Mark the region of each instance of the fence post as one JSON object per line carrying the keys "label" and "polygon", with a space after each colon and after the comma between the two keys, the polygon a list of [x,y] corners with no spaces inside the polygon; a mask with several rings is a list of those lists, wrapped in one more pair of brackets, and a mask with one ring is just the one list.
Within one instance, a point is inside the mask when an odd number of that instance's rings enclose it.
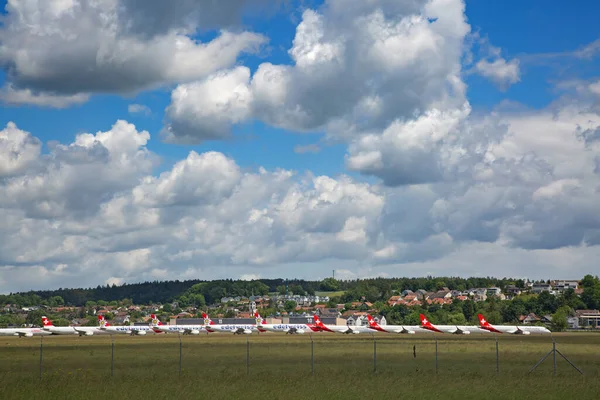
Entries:
{"label": "fence post", "polygon": [[247,360],[246,364],[247,368],[247,375],[249,375],[250,363],[250,358],[249,343],[249,339],[248,335],[246,335],[247,343],[247,349],[246,356]]}
{"label": "fence post", "polygon": [[311,371],[313,377],[314,375],[314,343],[312,335],[312,333],[309,333],[309,335],[311,342]]}
{"label": "fence post", "polygon": [[498,375],[499,373],[499,349],[498,338],[496,334],[497,333],[494,333],[496,345],[496,371]]}
{"label": "fence post", "polygon": [[182,369],[182,343],[181,332],[178,332],[179,340],[179,374],[181,377]]}
{"label": "fence post", "polygon": [[110,335],[111,339],[111,377],[115,376],[114,375],[114,335],[112,334]]}
{"label": "fence post", "polygon": [[435,343],[435,359],[436,375],[438,372],[438,342],[437,338],[434,333]]}
{"label": "fence post", "polygon": [[377,358],[376,360],[377,352],[377,345],[376,338],[374,333],[371,333],[371,334],[373,338],[373,360],[374,366],[373,364],[374,369],[373,372],[375,373],[377,369]]}
{"label": "fence post", "polygon": [[553,351],[552,349],[553,355],[553,374],[555,377],[556,373],[557,366],[556,363],[556,344],[554,338],[552,338],[553,344]]}
{"label": "fence post", "polygon": [[39,371],[39,375],[41,381],[43,374],[43,334],[41,334],[40,337],[40,352]]}

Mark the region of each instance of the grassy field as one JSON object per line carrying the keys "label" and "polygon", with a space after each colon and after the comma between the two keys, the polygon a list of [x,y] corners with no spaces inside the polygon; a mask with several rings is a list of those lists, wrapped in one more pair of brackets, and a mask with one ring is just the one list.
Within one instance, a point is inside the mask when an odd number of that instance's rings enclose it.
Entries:
{"label": "grassy field", "polygon": [[343,295],[344,293],[345,295],[345,291],[317,291],[316,290],[315,295],[320,296],[329,296],[330,298],[334,297],[338,297]]}
{"label": "grassy field", "polygon": [[[314,377],[311,368],[311,341],[308,335],[268,334],[241,336],[218,334],[182,337],[183,371],[179,374],[179,339],[176,335],[139,337],[115,336],[114,376],[111,378],[111,338],[105,336],[79,337],[45,337],[43,341],[43,379],[39,376],[40,338],[0,337],[0,399],[44,398],[73,399],[83,396],[124,396],[128,399],[145,399],[202,398],[208,396],[212,399],[262,397],[291,399],[308,397],[338,399],[389,398],[422,398],[435,396],[447,399],[514,398],[571,398],[574,392],[578,399],[597,399],[600,389],[600,334],[569,334],[555,335],[558,349],[573,361],[586,375],[581,376],[561,358],[557,356],[557,376],[552,375],[552,356],[547,359],[534,373],[527,374],[533,365],[553,347],[549,336],[535,337],[499,336],[500,374],[496,374],[496,346],[492,335],[438,336],[438,373],[435,361],[435,342],[431,336],[416,335],[411,337],[386,334],[377,335],[377,368],[374,372],[374,345],[372,336],[351,336],[322,333],[314,334]],[[247,338],[249,342],[249,369],[247,365]]]}

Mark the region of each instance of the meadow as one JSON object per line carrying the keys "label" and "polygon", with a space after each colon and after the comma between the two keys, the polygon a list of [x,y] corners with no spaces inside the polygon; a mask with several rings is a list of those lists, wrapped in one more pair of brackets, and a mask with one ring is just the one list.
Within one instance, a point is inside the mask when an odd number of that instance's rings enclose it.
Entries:
{"label": "meadow", "polygon": [[435,342],[432,335],[404,335],[376,334],[376,365],[374,361],[374,341],[371,335],[340,335],[328,333],[314,333],[314,375],[312,374],[311,339],[308,335],[289,335],[268,333],[247,335],[214,334],[182,337],[182,369],[180,373],[180,341],[177,335],[153,335],[145,337],[114,336],[114,369],[111,377],[111,337],[97,335],[90,337],[48,336],[43,339],[42,379],[40,379],[40,338],[0,337],[0,383],[2,399],[45,398],[75,399],[84,396],[116,396],[133,399],[209,398],[214,399],[264,397],[275,399],[316,398],[340,399],[385,398],[441,396],[446,399],[505,398],[560,398],[597,399],[600,388],[600,334],[571,333],[555,335],[558,349],[584,372],[582,376],[557,355],[557,373],[554,377],[552,355],[532,373],[527,372],[553,347],[549,336],[498,336],[499,374],[496,370],[496,343],[492,334],[473,334],[469,336],[438,335],[438,367],[436,372]]}

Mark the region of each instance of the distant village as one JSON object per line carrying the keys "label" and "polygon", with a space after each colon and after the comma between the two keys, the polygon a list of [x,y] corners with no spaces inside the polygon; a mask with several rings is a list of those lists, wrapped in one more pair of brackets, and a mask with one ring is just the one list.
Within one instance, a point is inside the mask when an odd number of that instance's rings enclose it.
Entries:
{"label": "distant village", "polygon": [[[80,307],[43,305],[26,307],[19,307],[14,304],[6,304],[0,311],[0,317],[10,315],[15,319],[27,321],[30,326],[36,325],[31,315],[49,314],[63,318],[63,325],[94,325],[98,315],[103,315],[114,324],[142,325],[150,323],[150,314],[155,313],[166,323],[175,324],[203,323],[198,314],[205,310],[213,319],[215,323],[254,323],[254,312],[258,311],[269,323],[300,323],[311,322],[314,314],[319,315],[324,322],[339,325],[367,325],[367,315],[371,313],[380,324],[387,324],[386,318],[380,313],[385,309],[421,307],[426,309],[432,306],[444,307],[459,302],[471,301],[477,303],[493,298],[501,301],[510,300],[522,295],[538,295],[546,292],[554,296],[560,296],[568,290],[580,297],[583,291],[578,280],[555,280],[543,282],[524,281],[523,288],[508,284],[502,291],[499,287],[474,288],[462,291],[454,290],[444,287],[436,291],[416,290],[404,290],[393,295],[384,301],[371,302],[361,299],[342,304],[335,304],[326,293],[299,295],[290,292],[286,294],[274,293],[262,296],[234,297],[224,297],[200,309],[196,306],[180,307],[177,301],[165,304],[142,305],[99,302]],[[567,316],[568,329],[595,328],[600,327],[600,310],[577,309]],[[518,316],[516,323],[552,325],[552,314],[538,315],[532,312]]]}

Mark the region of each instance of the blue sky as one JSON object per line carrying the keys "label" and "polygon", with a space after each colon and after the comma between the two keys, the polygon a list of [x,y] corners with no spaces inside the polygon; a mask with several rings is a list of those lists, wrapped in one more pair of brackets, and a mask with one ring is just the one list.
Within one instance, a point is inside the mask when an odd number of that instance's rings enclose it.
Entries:
{"label": "blue sky", "polygon": [[[600,250],[600,194],[590,188],[600,187],[600,112],[600,36],[597,26],[599,2],[446,0],[385,1],[295,0],[274,11],[271,0],[238,0],[225,6],[208,0],[183,1],[165,13],[165,3],[149,1],[139,10],[130,9],[131,0],[82,1],[80,8],[58,0],[12,3],[13,9],[0,0],[4,12],[0,35],[0,217],[9,222],[0,227],[0,290],[123,282],[151,279],[290,277],[321,278],[335,268],[339,277],[450,275],[473,276],[498,275],[573,279],[595,269]],[[78,134],[108,132],[82,141],[76,146],[54,149],[48,143],[72,144]],[[129,113],[131,104],[146,107],[150,112]],[[146,24],[142,16],[153,17],[162,24]],[[205,29],[207,21],[223,29]],[[43,278],[30,283],[32,273]],[[134,125],[115,125],[119,119]]]}
{"label": "blue sky", "polygon": [[[23,129],[33,132],[43,141],[56,140],[68,144],[77,133],[107,130],[116,119],[124,119],[149,132],[153,136],[148,148],[163,157],[164,162],[155,172],[162,172],[192,150],[200,151],[215,150],[229,154],[243,166],[253,167],[258,164],[270,168],[281,167],[302,171],[307,169],[324,174],[354,173],[345,171],[343,159],[345,152],[344,145],[324,146],[319,153],[295,154],[294,147],[318,144],[323,135],[318,132],[299,135],[266,125],[258,121],[234,128],[232,140],[207,142],[200,145],[172,145],[161,142],[158,134],[161,130],[164,112],[170,101],[170,91],[164,88],[128,97],[116,95],[94,95],[89,102],[62,110],[40,108],[33,106],[9,106],[0,110],[0,122],[4,125],[9,121],[15,121]],[[588,12],[582,13],[578,7],[566,7],[562,1],[490,1],[473,0],[466,2],[466,14],[473,31],[477,31],[501,49],[503,57],[530,56],[549,53],[569,53],[597,39],[596,17],[600,11],[600,4],[592,1],[586,2]],[[541,108],[548,105],[555,97],[553,90],[556,81],[592,76],[600,67],[600,57],[588,61],[567,59],[568,68],[564,71],[534,61],[524,64],[522,70],[522,82],[501,92],[492,82],[476,74],[466,76],[469,101],[474,109],[490,109],[506,100],[518,102],[528,107]],[[302,9],[307,6],[320,7],[321,1],[291,3],[287,8],[264,19],[252,14],[244,19],[245,27],[269,36],[268,49],[258,55],[243,55],[237,63],[247,66],[254,72],[260,63],[267,61],[277,64],[292,64],[289,52]],[[133,103],[147,105],[152,111],[152,115],[130,115],[126,108]],[[203,41],[215,38],[215,30],[195,36]],[[4,10],[6,1],[0,2]]]}

